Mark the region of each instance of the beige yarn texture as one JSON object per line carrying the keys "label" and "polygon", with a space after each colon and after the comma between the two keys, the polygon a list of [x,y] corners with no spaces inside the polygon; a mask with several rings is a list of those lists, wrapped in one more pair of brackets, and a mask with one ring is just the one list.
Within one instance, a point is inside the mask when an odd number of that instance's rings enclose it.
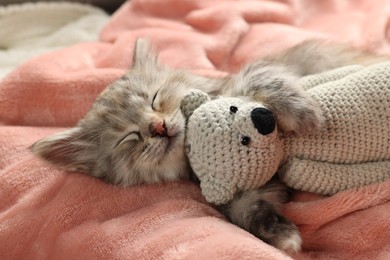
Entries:
{"label": "beige yarn texture", "polygon": [[308,90],[319,102],[323,110],[326,121],[320,132],[314,135],[300,137],[284,136],[284,151],[289,161],[280,168],[280,175],[283,181],[292,188],[328,195],[344,190],[383,181],[390,178],[390,63],[384,63],[357,70],[355,65],[348,76],[345,72],[349,67],[343,68],[330,72],[303,78],[301,82],[305,87],[314,81],[322,83]]}
{"label": "beige yarn texture", "polygon": [[[186,141],[191,166],[201,182],[202,193],[209,202],[216,204],[224,204],[230,201],[237,192],[261,187],[278,171],[282,180],[293,188],[328,195],[347,189],[382,181],[390,177],[390,63],[383,63],[366,68],[358,66],[351,66],[316,75],[301,78],[300,83],[320,104],[326,120],[320,131],[312,135],[299,136],[274,132],[265,136],[258,133],[250,119],[250,112],[254,107],[263,106],[261,103],[244,101],[238,98],[224,98],[206,102],[204,97],[200,99],[202,104],[195,104],[200,94],[188,102],[191,112],[184,112],[188,118]],[[240,138],[245,135],[251,137],[251,145],[243,146],[240,142]],[[228,109],[232,105],[238,108],[237,114],[233,115]]]}
{"label": "beige yarn texture", "polygon": [[[251,111],[257,107],[263,107],[260,103],[245,101],[239,98],[223,98],[208,102],[195,110],[188,122],[186,136],[187,153],[192,168],[199,179],[202,192],[207,201],[216,204],[224,204],[232,199],[236,192],[256,188],[270,180],[276,171],[282,154],[279,150],[282,145],[278,139],[277,131],[267,135],[261,135],[254,126],[250,116]],[[195,93],[192,99],[187,97],[185,108],[182,108],[186,116],[196,105],[193,105],[199,97],[199,92]],[[240,143],[243,136],[251,137],[250,145],[246,146]],[[231,105],[237,107],[238,111],[234,114],[230,110]],[[265,171],[271,174],[257,174]]]}

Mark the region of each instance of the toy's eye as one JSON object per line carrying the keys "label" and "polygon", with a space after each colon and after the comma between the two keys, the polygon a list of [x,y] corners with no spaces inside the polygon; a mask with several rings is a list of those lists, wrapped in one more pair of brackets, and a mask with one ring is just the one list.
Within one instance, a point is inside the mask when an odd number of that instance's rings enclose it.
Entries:
{"label": "toy's eye", "polygon": [[249,139],[251,138],[247,136],[243,136],[241,139],[241,144],[244,145],[248,145],[249,144],[251,139]]}
{"label": "toy's eye", "polygon": [[232,113],[236,113],[238,110],[239,109],[235,106],[230,106],[230,110]]}

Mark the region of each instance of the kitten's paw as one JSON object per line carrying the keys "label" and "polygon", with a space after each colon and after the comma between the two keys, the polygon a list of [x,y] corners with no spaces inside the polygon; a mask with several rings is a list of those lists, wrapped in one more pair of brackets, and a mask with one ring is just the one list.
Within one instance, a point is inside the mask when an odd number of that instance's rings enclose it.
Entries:
{"label": "kitten's paw", "polygon": [[301,250],[302,239],[298,231],[295,232],[291,232],[290,237],[281,240],[281,242],[276,247],[287,252],[297,252]]}
{"label": "kitten's paw", "polygon": [[273,113],[276,119],[279,129],[288,132],[294,132],[299,134],[316,132],[321,126],[324,120],[323,116],[323,112],[320,105],[298,82],[299,75],[294,72],[290,67],[271,63],[263,61],[260,61],[249,65],[242,70],[236,77],[235,85],[234,89],[236,93],[233,94],[245,96],[262,103]]}
{"label": "kitten's paw", "polygon": [[284,185],[275,178],[260,188],[243,192],[235,197],[232,201],[225,205],[220,206],[220,210],[228,217],[231,222],[251,233],[263,241],[279,249],[289,252],[295,252],[300,250],[301,246],[301,238],[298,228],[286,218],[279,213],[280,208],[283,203],[287,201],[291,191]]}
{"label": "kitten's paw", "polygon": [[277,248],[287,252],[295,252],[300,251],[302,242],[300,234],[298,228],[291,222],[288,219],[281,215],[275,210],[272,207],[264,208],[264,205],[259,205],[259,210],[254,214],[253,219],[253,223],[250,231],[265,242],[276,247]]}

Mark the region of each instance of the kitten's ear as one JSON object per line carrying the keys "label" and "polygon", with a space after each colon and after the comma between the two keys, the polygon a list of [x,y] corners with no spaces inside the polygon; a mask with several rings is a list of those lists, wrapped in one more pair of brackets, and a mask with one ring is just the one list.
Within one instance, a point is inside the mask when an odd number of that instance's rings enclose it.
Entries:
{"label": "kitten's ear", "polygon": [[148,40],[143,38],[138,38],[140,39],[137,39],[135,44],[133,56],[133,68],[141,68],[147,66],[151,66],[158,67],[157,58],[157,57],[154,51],[150,46]]}
{"label": "kitten's ear", "polygon": [[79,171],[89,173],[91,173],[94,163],[96,160],[96,155],[97,147],[90,140],[88,143],[88,139],[92,140],[94,138],[90,138],[78,127],[77,127],[49,136],[33,144],[30,148],[34,155],[54,165],[62,168],[68,171]]}
{"label": "kitten's ear", "polygon": [[181,110],[183,114],[186,119],[187,120],[199,106],[205,103],[210,100],[210,98],[208,94],[200,90],[194,89],[193,89],[186,95],[184,97],[181,103]]}

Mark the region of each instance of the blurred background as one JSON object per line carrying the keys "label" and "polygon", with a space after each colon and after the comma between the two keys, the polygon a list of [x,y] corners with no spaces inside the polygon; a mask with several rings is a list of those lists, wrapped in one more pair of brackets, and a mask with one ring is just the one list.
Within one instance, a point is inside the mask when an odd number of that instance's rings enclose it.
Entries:
{"label": "blurred background", "polygon": [[[120,5],[126,1],[127,0],[70,0],[66,2],[77,2],[87,4],[89,4],[103,8],[105,10],[110,13],[114,12]],[[30,1],[22,0],[0,0],[0,5],[21,4],[21,3],[30,2],[64,2],[64,0],[28,0]]]}
{"label": "blurred background", "polygon": [[98,41],[101,30],[109,20],[111,14],[117,10],[127,0],[27,0],[0,0],[0,81],[18,66],[24,62],[39,55],[70,46],[83,42],[94,42]]}

